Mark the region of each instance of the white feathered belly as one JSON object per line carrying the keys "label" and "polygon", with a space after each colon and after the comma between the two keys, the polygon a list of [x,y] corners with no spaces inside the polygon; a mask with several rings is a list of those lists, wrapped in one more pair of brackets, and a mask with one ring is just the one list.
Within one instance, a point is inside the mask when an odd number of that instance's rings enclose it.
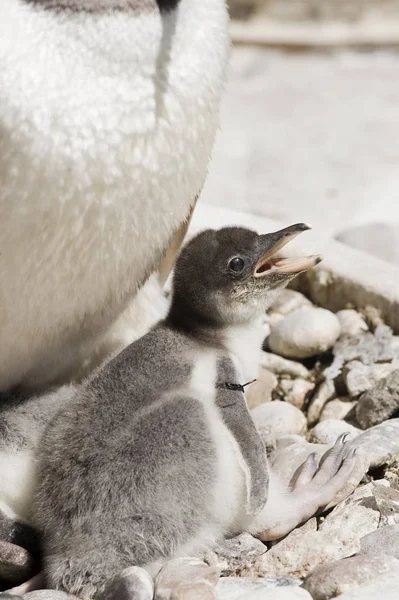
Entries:
{"label": "white feathered belly", "polygon": [[228,46],[226,12],[223,0],[181,0],[178,10],[162,17],[157,12],[139,15],[120,12],[109,15],[66,15],[37,11],[21,0],[1,0],[0,20],[3,24],[0,51],[0,389],[19,382],[65,344],[78,345],[106,328],[117,316],[157,262],[203,185],[215,133]]}

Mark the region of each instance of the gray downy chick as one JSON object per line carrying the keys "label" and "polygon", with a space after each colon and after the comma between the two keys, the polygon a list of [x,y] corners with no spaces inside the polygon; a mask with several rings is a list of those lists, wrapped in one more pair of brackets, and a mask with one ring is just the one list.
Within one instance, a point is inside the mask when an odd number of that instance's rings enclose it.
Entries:
{"label": "gray downy chick", "polygon": [[262,338],[261,317],[277,291],[286,285],[294,276],[320,262],[320,257],[289,259],[277,257],[276,252],[293,237],[309,227],[301,223],[264,236],[242,228],[225,228],[218,231],[207,230],[194,238],[183,250],[175,268],[173,296],[169,316],[98,371],[50,423],[39,446],[36,489],[32,520],[42,533],[45,572],[48,586],[91,600],[103,591],[106,580],[130,565],[143,566],[154,576],[165,561],[175,556],[192,555],[225,536],[248,530],[266,540],[280,538],[331,500],[351,477],[355,486],[364,474],[364,465],[357,455],[349,454],[341,440],[319,465],[307,460],[289,487],[267,468],[266,455],[246,408],[243,392],[224,384],[244,384],[257,376]]}

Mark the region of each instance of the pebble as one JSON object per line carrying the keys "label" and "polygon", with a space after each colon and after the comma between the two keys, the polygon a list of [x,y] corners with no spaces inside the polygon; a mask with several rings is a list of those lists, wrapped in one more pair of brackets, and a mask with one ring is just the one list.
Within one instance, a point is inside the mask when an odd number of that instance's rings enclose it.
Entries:
{"label": "pebble", "polygon": [[374,389],[374,386],[382,379],[388,376],[393,371],[399,367],[399,361],[384,363],[380,363],[369,365],[365,365],[358,360],[347,363],[343,369],[343,378],[349,394],[352,398],[356,398],[365,392]]}
{"label": "pebble", "polygon": [[354,439],[361,431],[352,425],[345,422],[346,421],[335,419],[330,419],[328,420],[324,420],[318,423],[308,434],[308,440],[313,443],[334,444],[336,440],[342,433],[349,433],[348,439]]}
{"label": "pebble", "polygon": [[358,552],[360,548],[360,543],[358,535],[343,528],[339,530],[329,531],[316,531],[317,521],[313,518],[303,526],[294,530],[280,542],[273,546],[267,553],[256,560],[253,566],[254,574],[264,577],[273,576],[284,576],[305,577],[319,565],[352,555]]}
{"label": "pebble", "polygon": [[289,379],[282,379],[280,382],[280,386],[283,392],[284,398],[285,401],[300,409],[302,409],[311,392],[313,391],[315,384],[307,380],[298,378],[293,380]]}
{"label": "pebble", "polygon": [[307,425],[306,418],[300,410],[292,405],[281,401],[273,401],[259,406],[251,411],[251,415],[260,435],[265,442],[275,439],[284,434],[305,434]]}
{"label": "pebble", "polygon": [[395,572],[383,574],[372,581],[361,586],[353,590],[347,591],[338,597],[341,600],[376,600],[376,598],[380,598],[383,600],[398,600],[399,578],[399,574],[396,570]]}
{"label": "pebble", "polygon": [[399,524],[393,525],[383,526],[372,532],[362,537],[360,541],[361,547],[361,553],[366,554],[378,555],[381,554],[385,555],[386,554],[393,556],[399,560]]}
{"label": "pebble", "polygon": [[319,527],[319,531],[328,533],[331,535],[338,534],[343,528],[346,532],[350,532],[359,537],[359,538],[377,529],[379,524],[380,514],[374,495],[374,490],[377,485],[383,485],[379,482],[373,482],[366,485],[358,487],[349,497],[335,507],[332,512],[322,519]]}
{"label": "pebble", "polygon": [[359,447],[364,450],[373,468],[387,463],[392,456],[399,452],[399,418],[395,418],[375,426],[362,433],[354,439],[351,443],[354,447]]}
{"label": "pebble", "polygon": [[334,356],[338,357],[345,362],[357,360],[366,365],[376,363],[391,362],[394,358],[392,329],[384,325],[381,325],[376,328],[375,333],[367,332],[351,337],[341,337],[334,346],[333,350]]}
{"label": "pebble", "polygon": [[363,429],[367,429],[375,425],[379,424],[393,416],[399,409],[399,368],[385,378],[379,381],[367,392],[362,395],[355,410],[356,420]]}
{"label": "pebble", "polygon": [[267,547],[258,539],[248,533],[244,533],[214,545],[212,548],[207,548],[204,553],[203,559],[208,565],[216,567],[220,570],[223,577],[234,574],[239,575],[242,570],[252,561],[257,557],[263,554],[267,551]]}
{"label": "pebble", "polygon": [[177,591],[181,586],[187,585],[207,583],[213,586],[217,583],[220,575],[220,570],[216,567],[207,565],[206,563],[195,558],[178,558],[168,561],[160,571],[155,582],[155,593],[154,600],[170,600],[173,593]]}
{"label": "pebble", "polygon": [[308,408],[307,414],[307,418],[309,426],[311,426],[317,423],[320,417],[322,411],[325,405],[330,401],[335,398],[336,394],[335,386],[333,380],[328,379],[323,381],[311,401]]}
{"label": "pebble", "polygon": [[104,591],[100,596],[98,600],[152,600],[154,595],[154,586],[152,578],[145,569],[135,566],[124,570],[107,583]]}
{"label": "pebble", "polygon": [[348,336],[354,336],[360,333],[368,331],[368,326],[361,314],[354,310],[350,309],[345,309],[337,312],[336,315],[340,322],[341,328],[341,336],[345,335]]}
{"label": "pebble", "polygon": [[272,397],[272,391],[277,387],[278,383],[276,375],[270,371],[264,368],[262,368],[259,373],[256,381],[247,387],[246,398],[249,409],[255,408],[261,404],[271,401]]}
{"label": "pebble", "polygon": [[331,348],[337,340],[340,334],[340,324],[338,318],[331,312],[325,309],[319,308],[300,308],[289,314],[276,325],[271,331],[268,341],[269,346],[273,352],[288,358],[293,358],[302,359],[325,353]]}
{"label": "pebble", "polygon": [[219,581],[216,587],[217,595],[218,600],[243,600],[252,598],[252,594],[265,592],[269,590],[276,594],[280,589],[297,590],[299,585],[301,585],[301,580],[293,578],[288,578],[284,577],[278,578],[237,577],[222,577]]}
{"label": "pebble", "polygon": [[17,585],[29,579],[33,573],[33,560],[30,554],[26,549],[6,541],[0,541],[0,578],[12,585]]}
{"label": "pebble", "polygon": [[263,351],[261,357],[261,366],[278,375],[285,375],[294,378],[301,378],[306,379],[309,375],[308,369],[300,363],[286,359],[277,355]]}
{"label": "pebble", "polygon": [[326,404],[322,411],[320,415],[320,421],[333,419],[336,420],[343,420],[353,408],[356,404],[356,401],[349,400],[345,399],[338,398],[332,400]]}
{"label": "pebble", "polygon": [[392,556],[380,554],[379,556],[359,555],[339,560],[316,568],[306,579],[304,583],[304,587],[310,594],[313,600],[329,600],[336,597],[350,589],[355,588],[374,579],[380,575],[387,572],[394,571],[399,569],[399,561]]}
{"label": "pebble", "polygon": [[300,308],[313,306],[310,300],[305,296],[301,293],[297,291],[289,289],[283,289],[280,293],[275,301],[268,310],[269,314],[277,313],[284,316]]}
{"label": "pebble", "polygon": [[172,593],[171,600],[217,600],[216,592],[213,586],[208,582],[198,582],[196,583],[179,585],[179,587]]}

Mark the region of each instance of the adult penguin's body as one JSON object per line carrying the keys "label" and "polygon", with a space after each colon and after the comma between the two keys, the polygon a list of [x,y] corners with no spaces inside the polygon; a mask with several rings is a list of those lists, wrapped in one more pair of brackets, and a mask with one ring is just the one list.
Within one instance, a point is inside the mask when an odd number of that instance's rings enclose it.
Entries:
{"label": "adult penguin's body", "polygon": [[137,325],[146,323],[132,299],[152,271],[156,269],[163,254],[187,218],[204,181],[217,126],[219,106],[228,48],[225,0],[1,0],[0,9],[0,207],[0,391],[18,385],[45,384],[72,376],[84,362],[131,342]]}

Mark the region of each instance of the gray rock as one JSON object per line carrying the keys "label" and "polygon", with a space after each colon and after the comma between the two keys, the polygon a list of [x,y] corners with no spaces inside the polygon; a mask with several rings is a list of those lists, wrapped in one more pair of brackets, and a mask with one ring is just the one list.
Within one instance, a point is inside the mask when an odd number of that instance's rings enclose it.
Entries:
{"label": "gray rock", "polygon": [[333,380],[328,379],[323,381],[311,401],[308,408],[307,414],[307,418],[309,426],[311,426],[317,423],[319,419],[324,406],[336,396],[336,392]]}
{"label": "gray rock", "polygon": [[263,590],[259,589],[248,595],[243,596],[238,600],[312,600],[312,599],[308,592],[301,588],[298,587],[294,588],[281,588],[273,590],[269,589],[265,589]]}
{"label": "gray rock", "polygon": [[141,568],[135,566],[126,569],[109,581],[103,593],[100,595],[99,600],[152,600],[154,595],[154,584],[152,579],[148,572]]}
{"label": "gray rock", "polygon": [[360,432],[360,430],[342,420],[331,419],[329,420],[324,420],[319,423],[309,432],[308,439],[310,442],[326,444],[334,444],[337,438],[344,433],[348,433],[348,439],[355,438]]}
{"label": "gray rock", "polygon": [[253,564],[253,574],[264,577],[275,575],[282,576],[305,577],[319,565],[355,554],[361,548],[358,535],[343,528],[332,531],[316,531],[317,523],[315,518],[303,526],[294,530],[286,537],[274,546],[264,555],[258,558]]}
{"label": "gray rock", "polygon": [[214,586],[218,580],[220,575],[220,570],[216,567],[207,565],[206,563],[195,558],[178,558],[170,560],[166,563],[157,576],[155,583],[155,593],[154,600],[168,600],[172,599],[172,594],[178,591],[181,586],[206,583]]}
{"label": "gray rock", "polygon": [[0,596],[1,600],[23,600],[23,597],[21,596],[17,596],[13,594],[10,594],[6,592],[1,593],[0,591]]}
{"label": "gray rock", "polygon": [[376,467],[386,463],[391,457],[399,452],[399,419],[391,419],[362,433],[351,442],[351,446],[361,448],[367,455],[370,461],[371,467]]}
{"label": "gray rock", "polygon": [[204,561],[211,566],[216,567],[220,570],[223,577],[234,574],[239,575],[243,569],[257,557],[263,554],[267,551],[267,547],[259,540],[247,533],[244,533],[233,538],[227,539],[220,543],[216,544],[211,548],[206,549],[203,556]]}
{"label": "gray rock", "polygon": [[399,569],[399,561],[392,556],[380,554],[379,556],[359,555],[332,562],[316,568],[306,579],[304,583],[304,587],[310,594],[313,600],[329,600],[353,588],[356,588],[365,583],[374,579],[380,575],[387,572],[394,571]]}
{"label": "gray rock", "polygon": [[351,397],[356,398],[368,390],[372,391],[378,382],[389,375],[393,371],[399,367],[399,361],[396,360],[392,362],[384,363],[380,363],[369,365],[365,365],[358,360],[347,363],[343,369],[343,377],[348,391]]}
{"label": "gray rock", "polygon": [[395,414],[399,409],[399,368],[385,378],[380,380],[367,392],[361,396],[355,411],[357,421],[362,428],[366,429],[383,422]]}
{"label": "gray rock", "polygon": [[356,401],[346,399],[337,398],[329,401],[323,409],[320,415],[320,421],[333,419],[336,420],[343,420],[348,414],[356,404]]}
{"label": "gray rock", "polygon": [[259,373],[256,381],[247,387],[246,395],[247,403],[250,410],[266,402],[272,401],[272,391],[277,387],[278,383],[276,375],[270,371],[264,368],[262,368]]}
{"label": "gray rock", "polygon": [[262,352],[261,359],[261,366],[278,375],[284,375],[296,378],[301,378],[306,379],[309,375],[308,369],[300,363],[286,359],[277,355],[267,352]]}
{"label": "gray rock", "polygon": [[242,600],[251,598],[252,594],[264,592],[267,590],[276,591],[282,588],[286,588],[296,590],[301,583],[301,579],[289,578],[285,577],[277,578],[240,577],[239,577],[222,577],[216,586],[217,596],[218,600]]}
{"label": "gray rock", "polygon": [[374,333],[366,332],[353,337],[343,337],[338,340],[333,349],[334,356],[339,357],[344,363],[357,360],[364,364],[368,364],[390,362],[394,359],[392,330],[388,326],[379,325]]}
{"label": "gray rock", "polygon": [[322,519],[318,531],[327,532],[331,535],[338,533],[343,529],[347,532],[351,532],[359,537],[359,538],[377,529],[379,524],[380,515],[374,494],[376,486],[385,484],[387,482],[374,482],[359,487],[347,498],[335,507],[332,512]]}
{"label": "gray rock", "polygon": [[25,549],[21,547],[5,541],[0,541],[0,578],[13,585],[17,585],[27,580],[32,576],[33,570],[33,560],[29,552]]}
{"label": "gray rock", "polygon": [[340,335],[340,324],[338,318],[328,310],[320,308],[300,308],[289,314],[276,325],[271,331],[268,341],[269,346],[273,352],[282,356],[289,358],[306,358],[327,352],[334,344]]}
{"label": "gray rock", "polygon": [[353,590],[348,591],[339,596],[339,600],[376,600],[376,598],[380,598],[384,600],[398,600],[399,578],[399,574],[397,571],[392,573],[388,573],[381,575],[372,581],[361,586]]}
{"label": "gray rock", "polygon": [[251,415],[258,430],[263,440],[266,442],[271,439],[275,439],[282,435],[293,433],[294,434],[304,434],[306,431],[306,418],[302,412],[297,408],[287,403],[279,401],[274,401],[259,406],[251,411]]}
{"label": "gray rock", "polygon": [[337,312],[336,315],[340,322],[341,328],[341,335],[352,336],[368,331],[368,327],[364,319],[361,314],[354,310],[350,309],[345,309]]}
{"label": "gray rock", "polygon": [[360,539],[361,551],[362,554],[368,554],[377,555],[381,554],[385,555],[388,554],[395,557],[399,560],[399,524],[393,525],[383,526],[372,532],[364,536]]}

